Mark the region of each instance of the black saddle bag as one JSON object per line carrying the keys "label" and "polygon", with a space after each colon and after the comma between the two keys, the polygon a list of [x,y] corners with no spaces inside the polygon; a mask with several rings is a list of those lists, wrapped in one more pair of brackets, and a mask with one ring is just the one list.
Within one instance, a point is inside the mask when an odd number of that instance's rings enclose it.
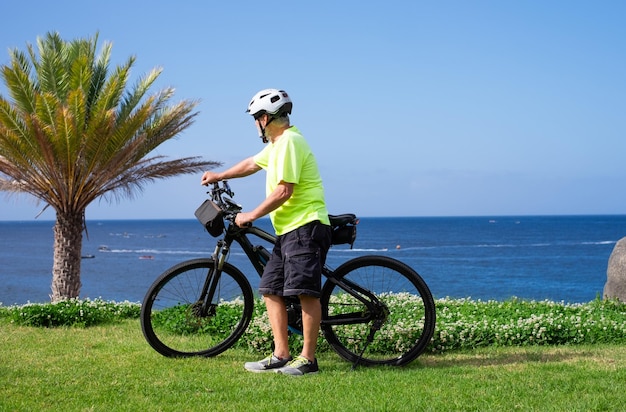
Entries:
{"label": "black saddle bag", "polygon": [[332,229],[332,245],[349,244],[351,249],[352,248],[357,236],[356,226],[359,222],[355,214],[343,214],[341,215],[329,215],[329,218]]}

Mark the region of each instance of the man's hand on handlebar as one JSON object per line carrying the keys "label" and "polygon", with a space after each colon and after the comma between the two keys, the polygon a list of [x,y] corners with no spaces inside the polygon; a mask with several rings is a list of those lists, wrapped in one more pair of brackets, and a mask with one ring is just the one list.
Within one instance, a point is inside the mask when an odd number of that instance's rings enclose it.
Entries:
{"label": "man's hand on handlebar", "polygon": [[209,171],[206,171],[202,176],[201,180],[201,184],[205,186],[209,184],[217,182],[223,180],[220,176],[220,174],[218,173],[213,172]]}
{"label": "man's hand on handlebar", "polygon": [[253,219],[250,218],[250,213],[246,212],[241,212],[236,215],[235,219],[235,223],[237,226],[242,228],[245,227],[251,226]]}

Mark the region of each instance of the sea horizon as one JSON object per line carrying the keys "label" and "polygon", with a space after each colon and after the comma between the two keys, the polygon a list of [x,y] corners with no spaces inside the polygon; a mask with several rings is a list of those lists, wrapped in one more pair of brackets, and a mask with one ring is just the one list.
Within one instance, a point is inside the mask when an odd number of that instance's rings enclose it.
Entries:
{"label": "sea horizon", "polygon": [[[359,218],[392,219],[396,218],[401,219],[414,218],[418,219],[457,218],[501,218],[532,217],[546,218],[555,217],[619,217],[626,216],[626,213],[606,213],[584,214],[573,213],[571,214],[487,214],[465,215],[412,215],[384,216],[362,215],[354,213]],[[86,222],[93,221],[157,221],[164,220],[169,221],[184,220],[197,220],[193,215],[190,217],[174,217],[152,218],[87,218]],[[33,218],[32,220],[26,219],[14,219],[4,220],[0,218],[0,223],[21,222],[29,222],[33,221],[42,222],[54,222],[57,220],[48,218],[44,219]],[[266,216],[256,220],[269,220],[269,217]],[[330,215],[338,215],[331,212]]]}

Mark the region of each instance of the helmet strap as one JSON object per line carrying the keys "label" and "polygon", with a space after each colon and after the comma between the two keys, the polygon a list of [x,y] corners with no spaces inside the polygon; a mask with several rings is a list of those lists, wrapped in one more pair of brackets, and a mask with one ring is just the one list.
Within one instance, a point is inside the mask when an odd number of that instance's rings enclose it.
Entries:
{"label": "helmet strap", "polygon": [[262,139],[263,143],[268,143],[268,140],[265,134],[266,129],[260,125],[260,124],[257,120],[256,125],[257,123],[257,128],[259,133],[259,137]]}

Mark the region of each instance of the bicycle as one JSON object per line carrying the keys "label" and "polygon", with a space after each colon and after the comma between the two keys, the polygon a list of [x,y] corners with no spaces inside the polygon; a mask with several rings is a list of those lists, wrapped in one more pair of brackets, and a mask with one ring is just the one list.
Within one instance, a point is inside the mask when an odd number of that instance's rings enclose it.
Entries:
{"label": "bicycle", "polygon": [[[167,357],[215,356],[233,346],[243,335],[250,323],[256,299],[246,275],[226,261],[233,242],[238,243],[260,277],[271,254],[266,248],[252,243],[250,235],[273,244],[275,236],[254,225],[241,228],[234,224],[235,217],[243,208],[232,200],[234,194],[227,182],[212,184],[209,197],[196,212],[196,216],[212,236],[219,237],[212,257],[185,261],[170,268],[157,278],[146,293],[141,310],[141,325],[144,336],[153,349]],[[327,342],[344,359],[356,365],[406,365],[424,352],[434,333],[436,315],[433,297],[425,282],[412,268],[400,261],[385,256],[369,255],[354,258],[342,264],[336,270],[324,265],[323,274],[326,279],[321,290],[322,319],[320,327]],[[333,244],[353,244],[356,238],[356,227],[358,220],[354,214],[329,215],[333,232]],[[298,298],[285,298],[289,319],[289,332],[301,334],[301,311]],[[405,319],[406,308],[399,310],[393,303],[399,300],[409,307],[411,319]],[[391,337],[398,332],[405,338],[399,343]]]}

